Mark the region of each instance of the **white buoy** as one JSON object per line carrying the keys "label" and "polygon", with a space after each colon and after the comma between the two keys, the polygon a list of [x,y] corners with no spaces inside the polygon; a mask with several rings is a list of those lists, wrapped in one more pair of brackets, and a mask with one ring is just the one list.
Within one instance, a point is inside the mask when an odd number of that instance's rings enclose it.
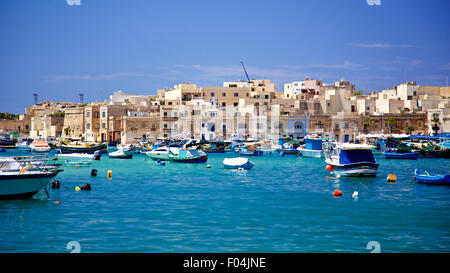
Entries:
{"label": "white buoy", "polygon": [[336,175],[336,178],[341,178],[341,175]]}
{"label": "white buoy", "polygon": [[359,192],[355,191],[354,192],[352,195],[353,198],[358,198],[358,193]]}

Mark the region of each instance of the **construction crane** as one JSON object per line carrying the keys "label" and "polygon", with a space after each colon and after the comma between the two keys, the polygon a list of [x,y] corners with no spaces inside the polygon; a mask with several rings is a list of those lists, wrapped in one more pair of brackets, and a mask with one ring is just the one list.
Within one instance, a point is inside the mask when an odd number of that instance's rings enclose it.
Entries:
{"label": "construction crane", "polygon": [[252,82],[251,81],[246,70],[244,65],[242,61],[241,60],[241,64],[243,68],[245,73],[248,80],[248,83]]}

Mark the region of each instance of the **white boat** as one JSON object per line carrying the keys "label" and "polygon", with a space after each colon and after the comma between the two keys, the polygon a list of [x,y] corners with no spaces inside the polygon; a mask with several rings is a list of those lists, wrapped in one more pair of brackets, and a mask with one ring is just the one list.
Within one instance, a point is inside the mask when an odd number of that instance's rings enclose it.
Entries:
{"label": "white boat", "polygon": [[363,144],[355,144],[345,143],[336,145],[336,148],[331,155],[327,155],[325,162],[331,166],[331,170],[335,175],[346,176],[376,176],[377,174],[378,166],[372,153],[372,149],[374,146]]}
{"label": "white boat", "polygon": [[124,159],[128,159],[132,158],[133,154],[133,152],[130,148],[126,149],[122,148],[118,150],[110,153],[108,154],[110,158]]}
{"label": "white boat", "polygon": [[233,169],[240,169],[238,168],[246,169],[250,169],[255,165],[247,158],[242,157],[238,157],[236,158],[224,158],[223,162],[224,166],[224,168]]}
{"label": "white boat", "polygon": [[[146,155],[152,159],[155,160],[169,161],[169,148],[168,146],[164,146],[148,152],[145,152]],[[170,147],[170,149],[171,153],[178,154],[180,147]]]}
{"label": "white boat", "polygon": [[56,154],[57,159],[71,159],[75,158],[90,159],[94,159],[96,155],[95,154],[77,153],[73,153],[69,154]]}
{"label": "white boat", "polygon": [[14,199],[27,198],[31,197],[38,192],[48,184],[61,170],[50,168],[45,168],[45,163],[49,160],[43,159],[41,164],[36,160],[31,157],[27,158],[5,157],[0,159],[0,199]]}
{"label": "white boat", "polygon": [[27,150],[27,151],[31,150],[29,141],[25,140],[21,141],[23,142],[17,143],[16,144],[16,148],[22,150]]}
{"label": "white boat", "polygon": [[40,139],[36,139],[38,140],[34,140],[29,146],[32,152],[49,152],[51,147],[48,144],[46,140]]}

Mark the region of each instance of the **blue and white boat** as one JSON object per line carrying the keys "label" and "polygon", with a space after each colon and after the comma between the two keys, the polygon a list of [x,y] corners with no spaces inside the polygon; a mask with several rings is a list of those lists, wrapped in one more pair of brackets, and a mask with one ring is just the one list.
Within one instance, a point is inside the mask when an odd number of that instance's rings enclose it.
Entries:
{"label": "blue and white boat", "polygon": [[415,175],[414,177],[417,183],[432,185],[445,185],[450,186],[450,175],[432,175],[425,171],[415,169]]}
{"label": "blue and white boat", "polygon": [[364,144],[355,144],[346,143],[342,144],[338,144],[335,149],[331,155],[327,155],[325,160],[332,168],[333,173],[337,176],[337,175],[344,176],[376,176],[377,174],[378,166],[372,153],[373,146]]}
{"label": "blue and white boat", "polygon": [[318,139],[306,138],[305,140],[305,144],[304,148],[299,147],[298,149],[304,157],[310,157],[321,158],[325,157],[325,152],[326,152],[323,148],[322,144],[323,144],[322,140]]}
{"label": "blue and white boat", "polygon": [[236,158],[224,158],[223,162],[224,166],[224,168],[231,169],[240,169],[238,168],[246,169],[250,169],[255,165],[247,158],[242,157],[238,157]]}

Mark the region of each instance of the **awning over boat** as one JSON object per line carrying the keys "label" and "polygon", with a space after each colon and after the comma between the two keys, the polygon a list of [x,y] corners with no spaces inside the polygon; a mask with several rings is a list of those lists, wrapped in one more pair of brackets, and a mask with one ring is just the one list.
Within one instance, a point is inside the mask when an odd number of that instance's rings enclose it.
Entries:
{"label": "awning over boat", "polygon": [[355,163],[364,162],[376,163],[373,155],[371,150],[363,149],[356,149],[354,150],[341,150],[340,152],[339,159],[339,163],[342,164],[351,164]]}
{"label": "awning over boat", "polygon": [[322,150],[322,140],[316,139],[311,139],[307,138],[306,140],[305,138],[305,149],[312,150]]}

